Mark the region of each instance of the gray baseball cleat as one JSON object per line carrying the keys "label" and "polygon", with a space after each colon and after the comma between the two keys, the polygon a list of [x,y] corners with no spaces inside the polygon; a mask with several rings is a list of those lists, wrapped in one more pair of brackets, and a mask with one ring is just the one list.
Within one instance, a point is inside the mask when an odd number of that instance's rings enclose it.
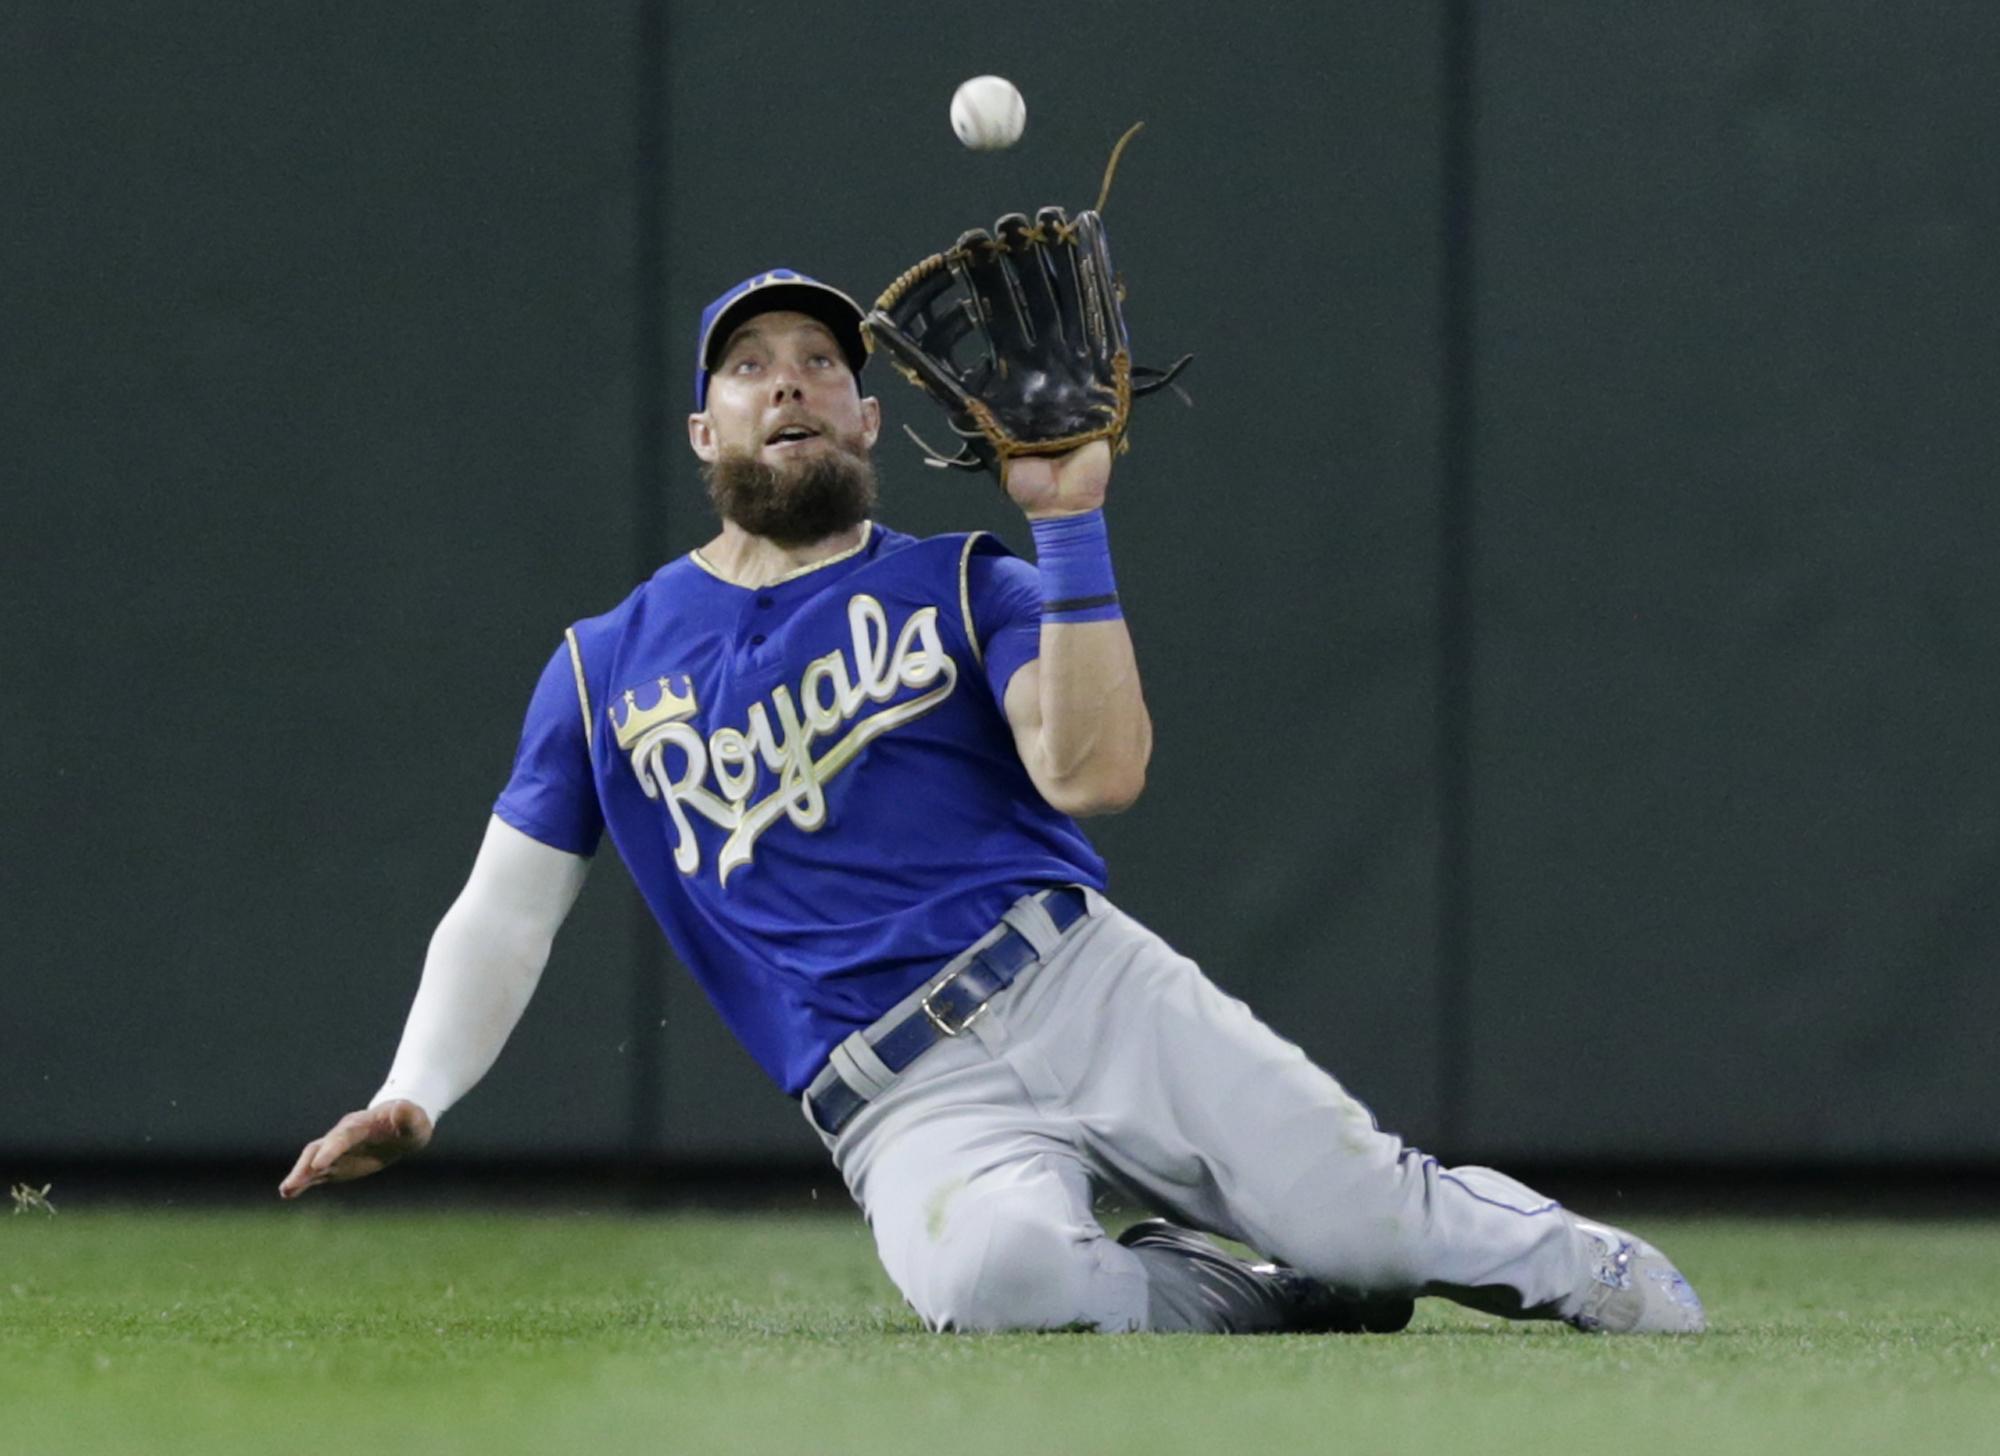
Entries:
{"label": "gray baseball cleat", "polygon": [[1699,1334],[1707,1329],[1703,1305],[1688,1281],[1657,1247],[1623,1230],[1587,1219],[1573,1218],[1588,1269],[1585,1283],[1563,1319],[1584,1332],[1623,1334]]}
{"label": "gray baseball cleat", "polygon": [[1259,1305],[1275,1314],[1265,1314],[1258,1324],[1238,1327],[1270,1329],[1274,1315],[1279,1329],[1288,1333],[1398,1333],[1411,1322],[1415,1301],[1398,1296],[1348,1296],[1282,1262],[1254,1263],[1234,1257],[1197,1232],[1158,1218],[1141,1220],[1118,1235],[1117,1242],[1133,1249],[1166,1249],[1207,1271],[1213,1280],[1254,1292]]}

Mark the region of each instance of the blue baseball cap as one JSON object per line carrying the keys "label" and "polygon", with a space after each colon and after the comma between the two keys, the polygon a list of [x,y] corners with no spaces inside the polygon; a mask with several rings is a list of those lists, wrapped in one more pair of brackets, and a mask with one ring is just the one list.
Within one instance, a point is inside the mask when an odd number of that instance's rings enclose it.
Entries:
{"label": "blue baseball cap", "polygon": [[855,300],[836,288],[791,269],[777,268],[756,274],[727,290],[703,310],[698,344],[695,392],[697,410],[705,409],[708,384],[716,358],[740,323],[757,314],[779,310],[796,310],[825,324],[839,343],[852,372],[858,377],[868,357],[861,327],[864,313]]}

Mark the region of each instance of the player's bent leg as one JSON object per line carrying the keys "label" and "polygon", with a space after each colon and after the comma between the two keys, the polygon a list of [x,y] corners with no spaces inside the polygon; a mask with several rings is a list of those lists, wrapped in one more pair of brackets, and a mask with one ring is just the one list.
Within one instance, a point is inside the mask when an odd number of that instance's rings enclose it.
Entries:
{"label": "player's bent leg", "polygon": [[1362,1330],[1360,1315],[1305,1275],[1240,1260],[1184,1231],[1144,1226],[1112,1241],[1091,1214],[1089,1178],[1080,1161],[1067,1154],[1043,1153],[954,1185],[926,1208],[922,1237],[914,1240],[908,1218],[877,1218],[878,1250],[911,1304],[934,1330],[964,1332],[1078,1329],[1110,1333],[1258,1333],[1295,1330]]}
{"label": "player's bent leg", "polygon": [[1623,1231],[1579,1217],[1509,1175],[1481,1166],[1448,1167],[1391,1139],[1398,1149],[1393,1173],[1370,1184],[1343,1206],[1409,1231],[1357,1259],[1349,1229],[1329,1232],[1329,1220],[1302,1212],[1274,1222],[1273,1245],[1299,1248],[1302,1268],[1371,1267],[1376,1284],[1400,1277],[1403,1287],[1513,1319],[1560,1319],[1583,1331],[1611,1333],[1701,1333],[1706,1327],[1702,1307],[1690,1284],[1656,1247]]}
{"label": "player's bent leg", "polygon": [[[1366,1108],[1300,1052],[1130,917],[1115,915],[1090,928],[1099,939],[1086,975],[1043,978],[1034,989],[1048,995],[1046,1056],[1070,1092],[1091,1152],[1114,1178],[1197,1226],[1231,1237],[1345,1292],[1368,1297],[1446,1290],[1512,1311],[1553,1307],[1580,1281],[1575,1239],[1553,1202],[1484,1169],[1453,1174],[1379,1129]],[[1072,1047],[1066,1028],[1121,1025],[1123,1035]]]}
{"label": "player's bent leg", "polygon": [[1107,1237],[1092,1212],[1094,1185],[1082,1159],[1024,1099],[1019,1081],[975,1045],[958,1044],[879,1099],[833,1144],[836,1160],[869,1220],[884,1269],[929,1328],[944,1331],[1046,1330],[1252,1332],[1303,1327],[1299,1277],[1265,1275],[1197,1240],[1175,1248],[1156,1238],[1132,1247]]}
{"label": "player's bent leg", "polygon": [[1107,1238],[1091,1212],[1092,1187],[1085,1167],[1034,1110],[1015,1076],[973,1037],[935,1047],[828,1144],[853,1195],[868,1218],[884,1270],[928,1327],[937,1330],[978,1331],[1085,1328],[1116,1332],[1146,1327],[1146,1277],[1137,1259]]}
{"label": "player's bent leg", "polygon": [[1137,1330],[1146,1326],[1146,1279],[1133,1258],[1109,1240],[1088,1212],[1089,1197],[1082,1170],[1064,1158],[1041,1155],[989,1171],[927,1199],[920,1228],[911,1218],[876,1217],[878,1251],[908,1300],[930,1327],[944,1331],[985,1332],[1079,1328],[1111,1332]]}
{"label": "player's bent leg", "polygon": [[[1517,1319],[1559,1319],[1587,1332],[1693,1334],[1705,1330],[1705,1314],[1690,1284],[1656,1247],[1622,1230],[1581,1218],[1504,1173],[1477,1165],[1448,1168],[1410,1148],[1402,1150],[1394,1178],[1375,1191],[1374,1208],[1407,1208],[1412,1238],[1398,1243],[1388,1257],[1402,1265],[1414,1293],[1442,1296],[1489,1313]],[[1328,1249],[1323,1223],[1315,1219],[1313,1228],[1273,1236],[1280,1243],[1296,1238],[1303,1249]],[[1336,1248],[1318,1258],[1352,1257]]]}
{"label": "player's bent leg", "polygon": [[[1432,1293],[1510,1317],[1565,1319],[1588,1328],[1659,1328],[1653,1315],[1629,1323],[1627,1292],[1604,1305],[1606,1258],[1613,1283],[1658,1254],[1635,1244],[1623,1263],[1557,1202],[1490,1168],[1447,1168],[1377,1128],[1368,1111],[1333,1079],[1136,922],[1114,915],[1099,930],[1089,975],[1044,978],[1046,1043],[1037,1047],[1070,1091],[1094,1163],[1198,1227],[1240,1240],[1356,1298]],[[1661,1257],[1625,1282],[1671,1299],[1687,1286]],[[1120,1038],[1073,1046],[1060,1028],[1114,1024],[1126,1029]]]}

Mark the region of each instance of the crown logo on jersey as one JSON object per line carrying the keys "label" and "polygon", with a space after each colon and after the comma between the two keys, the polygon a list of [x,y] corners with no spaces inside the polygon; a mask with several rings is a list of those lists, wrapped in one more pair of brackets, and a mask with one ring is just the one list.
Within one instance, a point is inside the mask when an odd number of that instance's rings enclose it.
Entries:
{"label": "crown logo on jersey", "polygon": [[686,691],[677,691],[674,678],[662,676],[657,679],[659,698],[653,707],[641,708],[638,703],[638,688],[628,688],[622,695],[626,715],[621,722],[616,704],[606,708],[620,751],[628,751],[653,728],[692,717],[697,713],[698,705],[691,679],[683,674],[678,679]]}

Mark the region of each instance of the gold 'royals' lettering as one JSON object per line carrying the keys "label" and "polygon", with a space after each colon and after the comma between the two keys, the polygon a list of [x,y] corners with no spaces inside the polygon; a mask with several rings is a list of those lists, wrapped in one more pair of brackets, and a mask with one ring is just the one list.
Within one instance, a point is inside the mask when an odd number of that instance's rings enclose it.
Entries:
{"label": "gold 'royals' lettering", "polygon": [[[706,737],[688,720],[695,708],[691,695],[672,721],[654,721],[632,742],[625,731],[618,738],[647,797],[661,799],[676,832],[675,865],[686,876],[698,872],[702,856],[688,816],[691,811],[729,832],[716,863],[720,882],[752,860],[756,840],[782,817],[806,832],[818,831],[826,821],[825,785],[872,740],[937,708],[954,691],[958,667],[941,643],[936,606],[916,610],[892,638],[886,609],[874,597],[858,593],[848,601],[849,649],[831,652],[808,663],[795,692],[782,684],[747,710],[743,727],[720,727]],[[868,713],[870,705],[885,704],[905,689],[922,689],[920,695]],[[752,797],[766,772],[776,776],[776,785],[760,799]],[[669,749],[680,751],[682,766],[677,777],[668,767]],[[815,746],[839,734],[821,753]]]}

